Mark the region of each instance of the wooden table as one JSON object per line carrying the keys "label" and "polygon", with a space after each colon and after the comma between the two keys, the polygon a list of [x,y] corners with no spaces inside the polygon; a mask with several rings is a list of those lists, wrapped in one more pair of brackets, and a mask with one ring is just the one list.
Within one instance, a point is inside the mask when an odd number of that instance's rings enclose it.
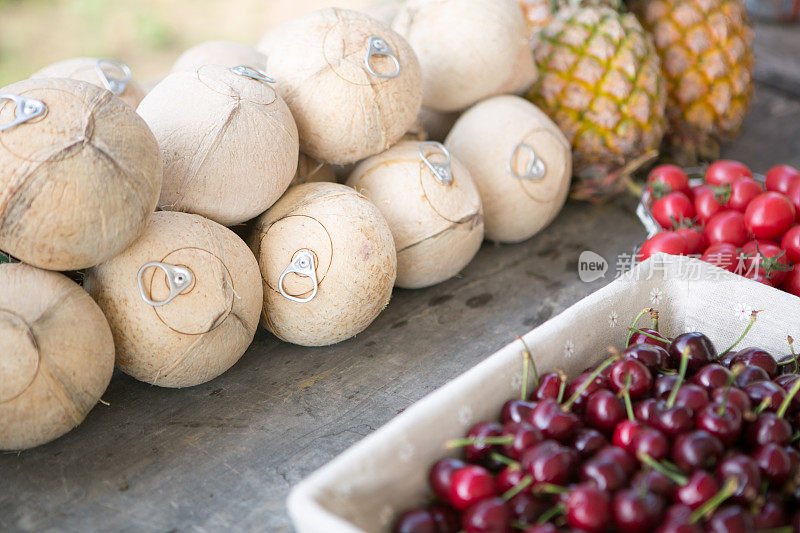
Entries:
{"label": "wooden table", "polygon": [[[0,455],[0,530],[135,530],[139,531],[292,530],[284,502],[291,486],[426,394],[455,377],[525,331],[536,326],[612,279],[617,255],[627,253],[645,236],[633,213],[635,200],[628,198],[602,207],[570,202],[556,221],[542,234],[520,245],[484,245],[473,263],[458,278],[423,291],[396,290],[390,306],[367,331],[349,341],[327,348],[310,349],[281,343],[262,330],[245,356],[229,372],[209,383],[182,391],[153,387],[117,373],[103,399],[111,405],[97,405],[80,427],[53,443],[29,451]],[[726,156],[743,160],[762,173],[774,163],[800,164],[800,26],[761,26],[757,30],[758,69],[755,101],[741,137],[725,149]],[[595,250],[609,260],[612,268],[606,278],[586,285],[577,276],[577,257],[582,250]]]}

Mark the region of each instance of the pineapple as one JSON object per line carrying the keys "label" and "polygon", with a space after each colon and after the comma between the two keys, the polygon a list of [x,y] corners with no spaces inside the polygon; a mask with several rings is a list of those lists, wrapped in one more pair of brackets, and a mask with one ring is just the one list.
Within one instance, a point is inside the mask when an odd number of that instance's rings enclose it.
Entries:
{"label": "pineapple", "polygon": [[[537,31],[549,23],[555,10],[565,6],[569,3],[569,0],[517,0],[524,14],[531,39]],[[620,8],[620,0],[583,0],[580,5],[587,6],[604,6],[611,7],[616,9]]]}
{"label": "pineapple", "polygon": [[626,185],[624,177],[654,154],[661,142],[666,124],[665,114],[666,88],[660,70],[660,61],[651,38],[632,14],[622,14],[608,7],[586,7],[570,5],[561,9],[534,38],[534,52],[540,76],[527,96],[556,122],[572,144],[575,178],[572,196],[582,199],[599,200],[621,191]]}
{"label": "pineapple", "polygon": [[753,56],[752,49],[752,30],[748,22],[744,2],[740,0],[648,0],[634,3],[633,8],[646,28],[651,31],[661,60],[668,91],[667,114],[669,125],[666,144],[679,164],[693,164],[698,158],[715,159],[719,156],[719,141],[728,140],[737,134],[748,110],[752,91]]}

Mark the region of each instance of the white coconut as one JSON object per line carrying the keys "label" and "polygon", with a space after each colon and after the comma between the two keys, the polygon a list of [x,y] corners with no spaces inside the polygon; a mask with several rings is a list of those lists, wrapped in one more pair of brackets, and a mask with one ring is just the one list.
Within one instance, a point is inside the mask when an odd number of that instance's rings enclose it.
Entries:
{"label": "white coconut", "polygon": [[533,59],[527,38],[525,22],[517,0],[409,0],[403,4],[392,25],[397,32],[406,37],[419,58],[423,79],[423,105],[437,111],[458,111],[500,91],[510,84],[523,53],[527,53]]}
{"label": "white coconut", "polygon": [[336,175],[334,169],[329,165],[318,161],[300,152],[299,156],[297,170],[295,176],[291,182],[291,186],[312,182],[336,182]]}
{"label": "white coconut", "polygon": [[198,215],[175,212],[156,212],[145,232],[131,247],[110,260],[87,271],[84,286],[101,307],[109,321],[116,346],[116,364],[119,369],[139,380],[164,387],[187,387],[206,382],[222,374],[238,360],[252,342],[261,310],[262,294],[257,262],[245,243],[229,229]]}
{"label": "white coconut", "polygon": [[0,124],[8,127],[0,133],[0,248],[27,263],[50,270],[78,270],[101,262],[127,247],[144,228],[155,207],[162,182],[161,158],[156,141],[146,124],[129,106],[109,92],[89,83],[74,80],[41,78],[22,81],[0,89],[0,94],[12,95],[18,100],[0,99]]}
{"label": "white coconut", "polygon": [[233,69],[217,65],[204,65],[194,72],[177,72],[170,75],[151,91],[140,104],[138,111],[153,131],[163,154],[164,166],[164,182],[158,205],[163,209],[199,214],[227,226],[242,223],[262,213],[282,195],[295,175],[299,150],[297,130],[289,109],[273,88],[258,72],[249,68]]}
{"label": "white coconut", "polygon": [[[484,233],[480,196],[469,172],[456,158],[450,157],[441,144],[403,141],[386,151],[361,162],[347,181],[347,185],[364,195],[378,207],[391,228],[397,252],[398,271],[396,285],[405,288],[421,288],[441,282],[458,274],[472,259],[480,247]],[[434,173],[438,163],[449,173],[447,180]],[[449,156],[450,163],[444,163]]]}
{"label": "white coconut", "polygon": [[81,423],[106,389],[114,369],[114,343],[108,324],[100,309],[78,285],[62,274],[38,269],[21,263],[0,265],[0,450],[17,450],[29,448],[54,440]]}
{"label": "white coconut", "polygon": [[363,12],[372,17],[389,26],[391,25],[399,10],[402,5],[402,0],[382,0],[361,10]]}
{"label": "white coconut", "polygon": [[87,82],[111,91],[129,105],[135,109],[146,93],[141,85],[133,78],[129,68],[125,63],[114,59],[104,58],[79,57],[60,61],[47,66],[33,74],[30,78],[67,78]]}
{"label": "white coconut", "polygon": [[276,86],[291,110],[299,130],[301,151],[320,161],[335,164],[351,163],[383,151],[399,140],[414,122],[419,110],[422,95],[421,76],[417,59],[405,39],[380,22],[362,13],[334,8],[315,12],[287,22],[268,33],[257,48],[268,56],[267,70],[277,81]]}
{"label": "white coconut", "polygon": [[266,56],[254,48],[242,43],[231,41],[209,41],[197,45],[185,51],[176,61],[172,67],[172,72],[183,71],[193,72],[205,65],[214,64],[232,68],[241,65],[248,65],[262,70],[266,68]]}
{"label": "white coconut", "polygon": [[388,304],[397,273],[397,260],[391,232],[382,214],[372,203],[352,189],[343,185],[330,183],[308,183],[293,187],[269,210],[259,218],[248,240],[259,262],[263,283],[264,294],[263,325],[284,341],[307,346],[329,345],[350,338],[365,329]]}
{"label": "white coconut", "polygon": [[520,48],[512,75],[496,92],[497,95],[510,94],[523,95],[528,92],[538,77],[538,70],[531,47],[528,45]]}
{"label": "white coconut", "polygon": [[506,95],[488,99],[465,112],[456,123],[446,140],[445,145],[469,170],[479,190],[483,204],[486,238],[500,242],[518,242],[531,237],[552,221],[561,209],[566,199],[571,179],[571,158],[570,145],[555,123],[533,104],[519,97]]}

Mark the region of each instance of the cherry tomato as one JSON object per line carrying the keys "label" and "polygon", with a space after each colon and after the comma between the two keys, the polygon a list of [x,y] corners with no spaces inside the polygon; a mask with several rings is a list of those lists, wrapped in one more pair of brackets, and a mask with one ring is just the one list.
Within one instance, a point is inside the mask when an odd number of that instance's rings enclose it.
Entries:
{"label": "cherry tomato", "polygon": [[687,175],[680,167],[673,165],[659,165],[651,170],[648,175],[646,183],[649,191],[656,194],[663,194],[671,192],[683,192],[688,194],[690,190],[689,180]]}
{"label": "cherry tomato", "polygon": [[764,191],[760,183],[751,178],[743,178],[731,184],[731,191],[729,200],[726,207],[745,213],[747,207],[751,201],[763,193]]}
{"label": "cherry tomato", "polygon": [[767,191],[779,192],[788,195],[790,188],[795,184],[800,182],[800,171],[792,166],[786,165],[780,165],[772,168],[767,172],[765,185]]}
{"label": "cherry tomato", "polygon": [[800,263],[800,225],[797,225],[786,232],[781,242],[781,248],[785,250],[788,258],[792,263],[796,264]]}
{"label": "cherry tomato", "polygon": [[641,261],[645,260],[655,253],[661,252],[673,255],[684,255],[688,254],[688,244],[684,238],[672,231],[663,231],[646,240],[641,247],[639,256]]}
{"label": "cherry tomato", "polygon": [[731,272],[735,271],[739,262],[739,251],[737,247],[728,243],[717,243],[709,246],[701,257],[701,260],[712,264]]}
{"label": "cherry tomato", "polygon": [[753,240],[745,244],[742,248],[742,253],[746,256],[745,265],[746,272],[742,274],[751,279],[753,274],[758,273],[770,282],[771,285],[778,286],[785,280],[791,267],[790,262],[785,251],[775,243],[770,241],[761,241]]}
{"label": "cherry tomato", "polygon": [[682,192],[672,192],[660,198],[653,203],[651,211],[654,217],[663,229],[671,229],[681,224],[685,221],[693,219],[694,215],[694,211],[692,203],[686,195]]}
{"label": "cherry tomato", "polygon": [[745,213],[745,220],[748,231],[757,239],[777,239],[790,229],[796,218],[795,208],[787,197],[779,193],[773,192],[766,192],[751,201]]}
{"label": "cherry tomato", "polygon": [[707,241],[711,244],[723,242],[739,246],[743,245],[748,239],[747,229],[745,223],[745,217],[742,213],[732,210],[726,210],[717,214],[706,223],[705,234]]}
{"label": "cherry tomato", "polygon": [[710,165],[706,171],[705,180],[709,185],[721,185],[725,183],[732,183],[743,177],[752,178],[752,173],[748,167],[741,162],[730,160],[718,160]]}
{"label": "cherry tomato", "polygon": [[688,253],[691,255],[698,255],[703,253],[707,246],[707,242],[702,229],[695,226],[690,227],[684,227],[676,229],[675,233],[683,237],[687,241],[688,249]]}
{"label": "cherry tomato", "polygon": [[715,194],[714,189],[706,185],[694,188],[694,196],[693,205],[696,217],[700,223],[705,223],[718,213],[725,209],[720,200]]}
{"label": "cherry tomato", "polygon": [[787,196],[792,203],[795,208],[797,221],[800,222],[800,183],[795,183],[797,184],[792,185]]}
{"label": "cherry tomato", "polygon": [[756,272],[750,272],[746,273],[743,277],[763,284],[769,286],[775,286],[771,280],[767,278],[766,274],[760,270]]}
{"label": "cherry tomato", "polygon": [[784,282],[781,287],[784,291],[788,292],[796,296],[800,297],[800,264],[794,266],[793,270],[788,274],[787,278]]}

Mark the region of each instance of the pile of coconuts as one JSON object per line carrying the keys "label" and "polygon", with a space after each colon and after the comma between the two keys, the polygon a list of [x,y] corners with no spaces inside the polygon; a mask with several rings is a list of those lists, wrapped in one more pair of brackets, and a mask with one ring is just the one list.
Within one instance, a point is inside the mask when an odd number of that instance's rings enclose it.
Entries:
{"label": "pile of coconuts", "polygon": [[517,0],[409,0],[403,4],[387,4],[374,14],[332,8],[306,14],[269,30],[256,46],[214,40],[188,49],[157,84],[139,83],[126,64],[114,58],[72,58],[44,67],[28,78],[0,90],[0,450],[21,450],[50,442],[80,424],[106,391],[114,368],[151,385],[179,388],[209,382],[234,365],[251,344],[259,323],[281,340],[305,346],[323,346],[349,339],[369,326],[388,303],[394,288],[425,288],[456,276],[474,257],[485,238],[502,244],[527,240],[552,221],[564,204],[571,176],[570,146],[555,125],[534,105],[514,95],[529,89],[537,76]]}

